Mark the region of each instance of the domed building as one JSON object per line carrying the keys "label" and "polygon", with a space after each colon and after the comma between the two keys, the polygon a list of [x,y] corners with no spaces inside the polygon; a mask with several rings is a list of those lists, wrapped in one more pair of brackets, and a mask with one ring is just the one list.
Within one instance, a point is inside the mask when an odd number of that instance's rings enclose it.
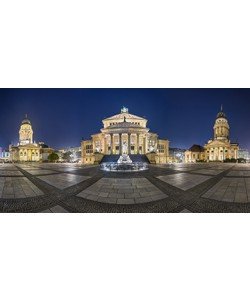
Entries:
{"label": "domed building", "polygon": [[44,160],[44,153],[49,154],[46,156],[48,156],[52,149],[48,147],[47,147],[45,152],[42,145],[42,143],[35,143],[33,139],[33,131],[31,122],[26,115],[21,124],[19,132],[19,143],[16,145],[10,145],[10,152],[11,160],[14,162],[38,162]]}
{"label": "domed building", "polygon": [[132,157],[136,155],[138,160],[140,156],[146,155],[151,163],[166,163],[169,155],[169,141],[160,139],[156,133],[152,133],[148,127],[147,129],[147,119],[131,114],[127,108],[123,107],[120,113],[105,119],[102,121],[103,127],[100,132],[91,136],[91,140],[82,141],[82,164],[91,164],[100,163],[105,156],[111,156],[115,159],[121,155],[126,154]]}
{"label": "domed building", "polygon": [[221,107],[221,111],[217,115],[213,129],[214,133],[213,139],[209,140],[207,144],[204,147],[202,152],[201,147],[197,152],[197,146],[195,152],[192,147],[187,151],[185,153],[185,162],[194,162],[203,160],[204,161],[223,161],[229,159],[238,159],[239,143],[231,143],[230,138],[230,128],[227,117],[223,110],[223,107]]}
{"label": "domed building", "polygon": [[237,159],[238,157],[239,145],[238,143],[231,143],[230,138],[230,128],[226,114],[224,112],[222,107],[221,106],[221,110],[217,115],[213,129],[214,129],[214,137],[213,139],[208,141],[208,143],[204,146],[205,150],[205,159],[208,161],[223,161],[227,159]]}

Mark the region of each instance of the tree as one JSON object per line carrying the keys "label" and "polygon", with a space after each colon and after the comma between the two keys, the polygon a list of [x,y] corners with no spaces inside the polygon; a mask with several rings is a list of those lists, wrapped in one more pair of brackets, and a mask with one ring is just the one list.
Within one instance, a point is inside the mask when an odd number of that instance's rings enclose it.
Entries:
{"label": "tree", "polygon": [[51,152],[53,153],[49,154],[48,159],[50,162],[54,162],[59,160],[59,158],[58,154],[55,153],[55,152]]}
{"label": "tree", "polygon": [[71,162],[72,158],[72,152],[68,151],[68,152],[63,153],[62,159],[67,162]]}

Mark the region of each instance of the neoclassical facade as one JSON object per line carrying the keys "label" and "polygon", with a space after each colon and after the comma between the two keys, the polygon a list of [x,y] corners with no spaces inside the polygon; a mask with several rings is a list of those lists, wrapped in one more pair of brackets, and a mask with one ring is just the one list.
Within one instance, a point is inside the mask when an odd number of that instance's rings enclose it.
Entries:
{"label": "neoclassical facade", "polygon": [[238,159],[239,144],[237,143],[231,143],[229,136],[230,132],[230,127],[225,113],[224,113],[222,107],[221,110],[217,115],[217,117],[214,126],[214,137],[213,139],[208,141],[208,143],[204,146],[205,150],[205,159],[208,161],[223,161],[227,159]]}
{"label": "neoclassical facade", "polygon": [[16,145],[10,145],[9,149],[10,153],[11,161],[16,162],[37,162],[42,161],[47,159],[45,159],[52,151],[52,149],[42,143],[38,143],[38,144],[33,141],[33,132],[32,125],[30,121],[27,117],[27,114],[21,123],[21,124],[19,132],[19,143]]}
{"label": "neoclassical facade", "polygon": [[[200,160],[211,161],[211,162],[216,161],[224,161],[230,159],[238,159],[239,143],[231,143],[230,138],[230,128],[226,114],[224,112],[222,106],[220,111],[217,115],[213,129],[214,131],[214,137],[205,144],[204,151],[199,151],[199,156]],[[194,153],[191,147],[185,154],[185,162],[193,162],[197,161],[196,156],[198,152]]]}
{"label": "neoclassical facade", "polygon": [[102,159],[104,155],[120,155],[124,154],[133,155],[147,155],[150,161],[154,163],[166,163],[169,155],[169,140],[161,140],[156,133],[151,133],[147,125],[147,119],[129,113],[127,108],[123,107],[120,113],[111,117],[102,120],[103,126],[100,133],[92,135],[90,140],[82,141],[82,164],[90,164],[99,163]]}

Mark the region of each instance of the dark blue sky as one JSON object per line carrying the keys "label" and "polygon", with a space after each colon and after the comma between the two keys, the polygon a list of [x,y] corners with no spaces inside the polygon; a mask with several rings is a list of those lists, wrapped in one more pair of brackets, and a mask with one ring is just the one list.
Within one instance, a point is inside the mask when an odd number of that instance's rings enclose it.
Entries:
{"label": "dark blue sky", "polygon": [[216,115],[222,103],[231,127],[231,140],[239,142],[241,147],[250,149],[250,89],[0,89],[0,146],[6,147],[11,142],[17,142],[20,124],[26,112],[33,125],[35,141],[43,141],[52,147],[58,148],[79,145],[82,137],[87,138],[94,133],[98,133],[102,125],[101,120],[120,112],[122,105],[128,107],[131,113],[141,116],[145,116],[148,120],[148,127],[154,132],[158,133],[161,138],[168,138],[171,142],[171,147],[189,148],[194,143],[203,144],[213,136],[213,127]]}

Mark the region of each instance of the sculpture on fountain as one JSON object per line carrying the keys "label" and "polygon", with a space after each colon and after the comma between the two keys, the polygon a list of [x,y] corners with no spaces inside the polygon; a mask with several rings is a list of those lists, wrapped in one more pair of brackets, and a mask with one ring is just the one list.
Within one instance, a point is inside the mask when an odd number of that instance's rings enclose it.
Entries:
{"label": "sculpture on fountain", "polygon": [[122,146],[122,154],[118,160],[117,163],[120,164],[132,164],[132,161],[127,153],[128,149],[128,147],[125,141]]}

